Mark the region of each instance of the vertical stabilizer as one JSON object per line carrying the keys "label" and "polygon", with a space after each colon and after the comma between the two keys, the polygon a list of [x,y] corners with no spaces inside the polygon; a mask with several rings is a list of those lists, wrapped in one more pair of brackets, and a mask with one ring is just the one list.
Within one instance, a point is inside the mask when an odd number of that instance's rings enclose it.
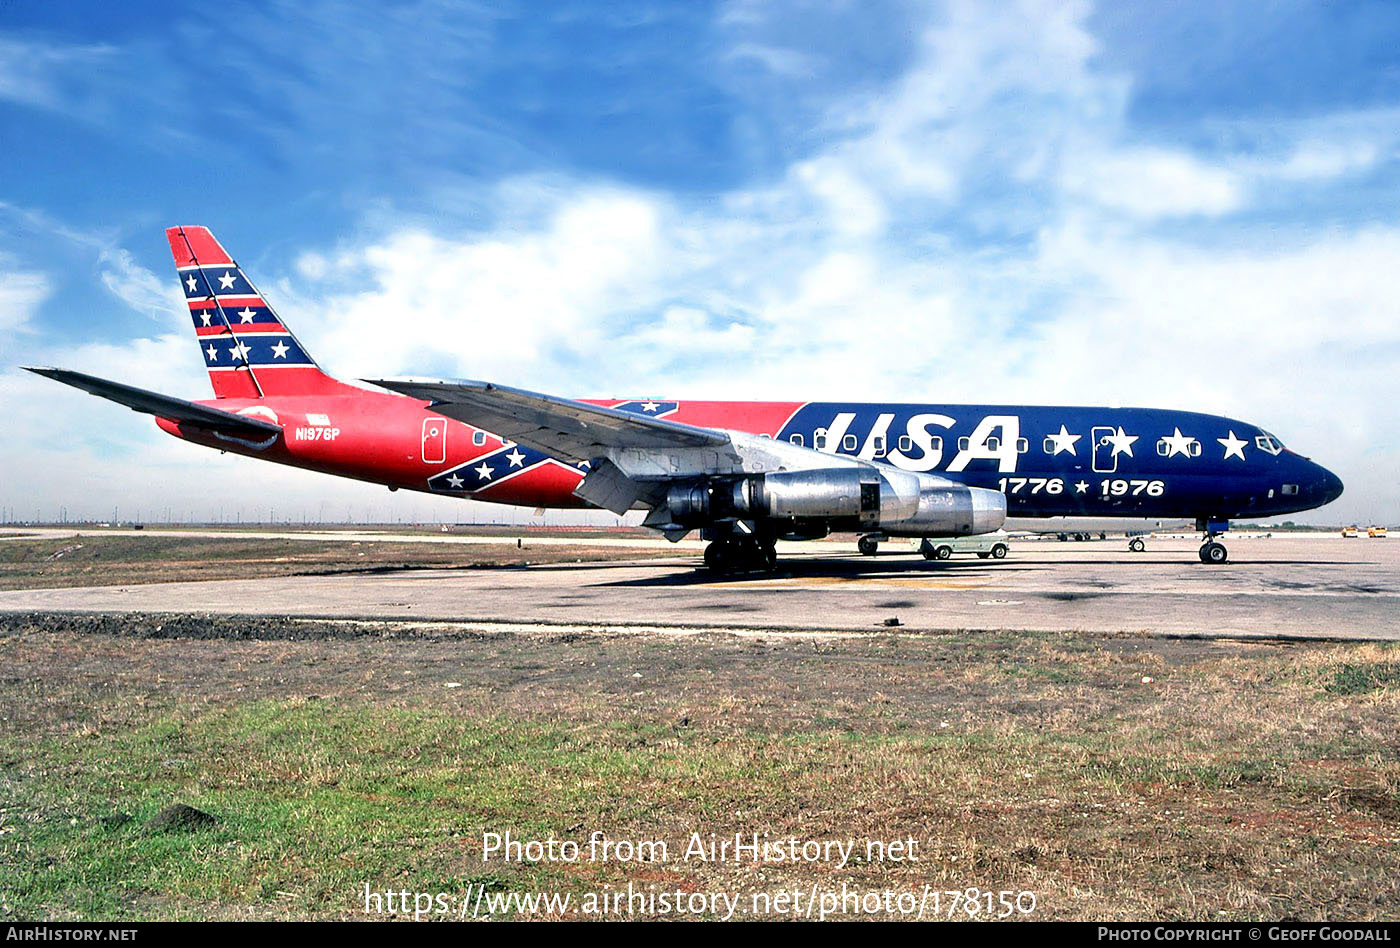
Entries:
{"label": "vertical stabilizer", "polygon": [[169,227],[166,232],[195,332],[217,398],[260,398],[266,396],[323,394],[346,388],[322,371],[236,263],[207,228],[198,226]]}

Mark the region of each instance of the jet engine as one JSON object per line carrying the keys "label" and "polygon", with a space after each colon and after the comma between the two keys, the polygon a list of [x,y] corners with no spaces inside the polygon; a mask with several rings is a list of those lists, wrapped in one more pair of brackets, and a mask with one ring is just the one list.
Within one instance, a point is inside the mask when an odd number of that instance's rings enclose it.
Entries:
{"label": "jet engine", "polygon": [[992,532],[1001,527],[1006,518],[1007,509],[1005,495],[998,491],[966,486],[940,478],[924,476],[926,480],[942,482],[925,485],[919,494],[917,509],[911,516],[899,520],[881,521],[880,530],[887,535],[920,537],[973,535]]}
{"label": "jet engine", "polygon": [[852,466],[729,477],[718,477],[672,484],[666,494],[666,514],[672,526],[693,527],[732,518],[776,521],[786,525],[785,533],[819,535],[829,529],[878,530],[890,535],[927,536],[952,536],[988,532],[997,529],[1005,519],[1006,502],[1001,492],[969,487],[942,477],[867,466]]}

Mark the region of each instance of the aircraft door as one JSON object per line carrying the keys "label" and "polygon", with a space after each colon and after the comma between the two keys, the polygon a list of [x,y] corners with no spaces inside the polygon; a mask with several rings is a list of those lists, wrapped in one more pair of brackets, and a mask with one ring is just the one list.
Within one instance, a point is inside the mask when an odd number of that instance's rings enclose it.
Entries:
{"label": "aircraft door", "polygon": [[446,419],[434,417],[425,419],[422,424],[422,436],[421,441],[423,462],[430,464],[440,464],[445,462],[446,452],[446,437],[447,423]]}
{"label": "aircraft door", "polygon": [[1117,469],[1117,456],[1114,452],[1112,442],[1107,439],[1117,431],[1114,427],[1099,426],[1092,428],[1091,434],[1093,441],[1093,471],[1100,473],[1114,473]]}

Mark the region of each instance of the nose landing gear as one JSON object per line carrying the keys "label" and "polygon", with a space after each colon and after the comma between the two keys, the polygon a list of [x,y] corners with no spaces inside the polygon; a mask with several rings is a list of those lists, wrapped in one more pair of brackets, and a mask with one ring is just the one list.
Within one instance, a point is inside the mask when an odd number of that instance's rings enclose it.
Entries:
{"label": "nose landing gear", "polygon": [[1197,519],[1197,529],[1204,533],[1203,543],[1199,550],[1199,557],[1202,563],[1210,565],[1220,565],[1226,563],[1228,559],[1228,552],[1224,544],[1214,539],[1228,530],[1228,521]]}
{"label": "nose landing gear", "polygon": [[1213,540],[1209,540],[1200,547],[1199,556],[1202,563],[1213,565],[1225,564],[1228,558],[1228,551],[1223,544]]}

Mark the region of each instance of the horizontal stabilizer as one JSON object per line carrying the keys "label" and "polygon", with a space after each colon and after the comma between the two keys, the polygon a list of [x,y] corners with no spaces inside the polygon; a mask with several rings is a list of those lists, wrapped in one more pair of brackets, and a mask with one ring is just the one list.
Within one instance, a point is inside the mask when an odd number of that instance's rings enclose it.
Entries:
{"label": "horizontal stabilizer", "polygon": [[261,418],[240,415],[73,371],[54,368],[25,366],[25,370],[41,375],[126,406],[136,411],[228,434],[265,438],[282,430],[279,425]]}

